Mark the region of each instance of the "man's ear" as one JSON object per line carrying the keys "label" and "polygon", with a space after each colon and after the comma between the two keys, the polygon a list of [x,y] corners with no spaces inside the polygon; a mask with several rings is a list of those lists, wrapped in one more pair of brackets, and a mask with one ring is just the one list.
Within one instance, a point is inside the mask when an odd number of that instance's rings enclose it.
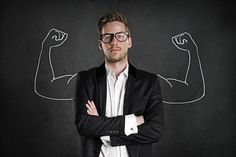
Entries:
{"label": "man's ear", "polygon": [[128,48],[131,48],[132,46],[132,38],[130,36],[129,39]]}
{"label": "man's ear", "polygon": [[100,41],[98,41],[98,46],[101,51],[102,51],[102,45]]}

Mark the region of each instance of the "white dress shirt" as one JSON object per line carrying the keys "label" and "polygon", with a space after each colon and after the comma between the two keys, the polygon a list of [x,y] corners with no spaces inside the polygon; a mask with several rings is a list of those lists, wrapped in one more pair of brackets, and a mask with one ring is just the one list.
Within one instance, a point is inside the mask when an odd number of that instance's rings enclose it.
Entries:
{"label": "white dress shirt", "polygon": [[[126,82],[128,77],[128,63],[124,71],[117,77],[116,77],[114,72],[110,70],[106,64],[105,64],[107,76],[107,85],[106,106],[106,110],[105,115],[108,117],[117,117],[115,116],[123,115],[123,111]],[[111,146],[110,136],[102,136],[101,139],[103,143],[99,156],[100,157],[129,157],[127,149],[125,145],[119,146]],[[125,129],[124,131],[126,136],[133,134],[138,132],[136,118],[134,114],[130,114],[125,116]]]}

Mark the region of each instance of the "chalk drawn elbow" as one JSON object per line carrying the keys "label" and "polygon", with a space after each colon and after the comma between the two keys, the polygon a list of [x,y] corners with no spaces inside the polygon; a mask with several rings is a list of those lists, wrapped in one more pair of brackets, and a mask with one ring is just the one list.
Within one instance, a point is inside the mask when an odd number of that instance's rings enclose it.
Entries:
{"label": "chalk drawn elbow", "polygon": [[[205,84],[203,84],[202,88],[201,86],[201,91],[198,92],[198,94],[192,94],[195,96],[191,96],[193,97],[188,99],[189,100],[185,100],[185,98],[179,99],[178,101],[174,100],[173,101],[171,100],[165,100],[164,98],[163,103],[177,105],[188,104],[196,102],[200,100],[204,97],[205,97]],[[184,85],[189,88],[191,88],[187,83],[183,82],[183,86]],[[187,97],[189,97],[187,96],[191,94],[187,92],[186,94],[185,92],[185,96]]]}
{"label": "chalk drawn elbow", "polygon": [[188,83],[187,81],[175,79],[176,78],[166,78],[158,74],[156,75],[165,81],[161,83],[163,83],[169,86],[163,86],[163,103],[170,104],[178,105],[183,104],[187,104],[196,102],[202,99],[205,95],[205,83],[203,78],[202,84],[201,84],[198,89],[194,89],[194,88],[191,83]]}
{"label": "chalk drawn elbow", "polygon": [[66,101],[75,100],[72,98],[61,98],[49,96],[45,94],[41,93],[37,90],[37,88],[34,89],[35,95],[36,93],[39,97],[50,100]]}
{"label": "chalk drawn elbow", "polygon": [[35,95],[36,93],[39,97],[50,100],[60,100],[64,101],[64,100],[66,101],[71,100],[75,100],[71,97],[70,99],[70,97],[66,98],[68,97],[52,96],[48,94],[47,93],[46,91],[50,89],[51,86],[52,88],[52,89],[55,93],[56,92],[54,88],[53,90],[53,84],[52,86],[53,82],[66,77],[70,77],[69,78],[65,83],[67,86],[71,81],[77,74],[74,75],[64,75],[60,77],[55,78],[51,80],[51,84],[48,85],[48,89],[46,89],[42,90],[42,88],[38,88],[37,79],[38,78],[35,78],[34,85],[34,89]]}
{"label": "chalk drawn elbow", "polygon": [[188,104],[196,102],[200,100],[205,96],[205,92],[203,92],[203,94],[201,96],[191,100],[185,101],[169,101],[163,100],[163,103],[175,105],[179,105]]}

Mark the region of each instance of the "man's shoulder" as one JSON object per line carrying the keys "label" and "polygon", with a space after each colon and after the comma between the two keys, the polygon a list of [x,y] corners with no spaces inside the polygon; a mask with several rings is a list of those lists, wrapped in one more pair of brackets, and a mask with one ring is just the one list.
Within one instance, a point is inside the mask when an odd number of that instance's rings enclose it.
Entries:
{"label": "man's shoulder", "polygon": [[97,66],[90,68],[89,69],[80,71],[77,73],[79,77],[82,77],[87,79],[91,78],[95,78],[103,73],[105,73],[105,68],[104,64],[99,65],[101,66]]}
{"label": "man's shoulder", "polygon": [[157,75],[156,74],[142,69],[137,69],[136,67],[136,77],[140,79],[156,79],[157,77]]}
{"label": "man's shoulder", "polygon": [[96,71],[97,67],[92,67],[92,68],[85,70],[80,71],[79,70],[78,75],[83,76],[92,76],[95,72],[96,74]]}
{"label": "man's shoulder", "polygon": [[91,83],[95,81],[96,80],[95,76],[96,78],[96,67],[92,67],[94,68],[91,68],[87,70],[83,70],[78,72],[77,75],[77,81],[83,81],[83,83]]}
{"label": "man's shoulder", "polygon": [[140,69],[136,69],[136,82],[137,82],[151,89],[152,87],[157,85],[160,86],[158,75],[154,73],[150,72]]}

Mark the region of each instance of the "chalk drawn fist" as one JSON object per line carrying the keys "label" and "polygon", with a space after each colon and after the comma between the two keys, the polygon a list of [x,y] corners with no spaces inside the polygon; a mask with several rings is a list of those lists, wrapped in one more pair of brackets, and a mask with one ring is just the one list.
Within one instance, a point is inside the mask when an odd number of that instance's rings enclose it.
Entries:
{"label": "chalk drawn fist", "polygon": [[173,37],[172,36],[172,41],[173,43],[178,49],[186,51],[191,51],[192,49],[196,49],[197,47],[194,41],[189,33],[185,32],[180,34],[179,34]]}
{"label": "chalk drawn fist", "polygon": [[69,33],[66,33],[57,29],[54,29],[54,28],[50,30],[45,38],[43,43],[45,43],[49,45],[51,47],[57,47],[61,45],[67,40],[68,34]]}

